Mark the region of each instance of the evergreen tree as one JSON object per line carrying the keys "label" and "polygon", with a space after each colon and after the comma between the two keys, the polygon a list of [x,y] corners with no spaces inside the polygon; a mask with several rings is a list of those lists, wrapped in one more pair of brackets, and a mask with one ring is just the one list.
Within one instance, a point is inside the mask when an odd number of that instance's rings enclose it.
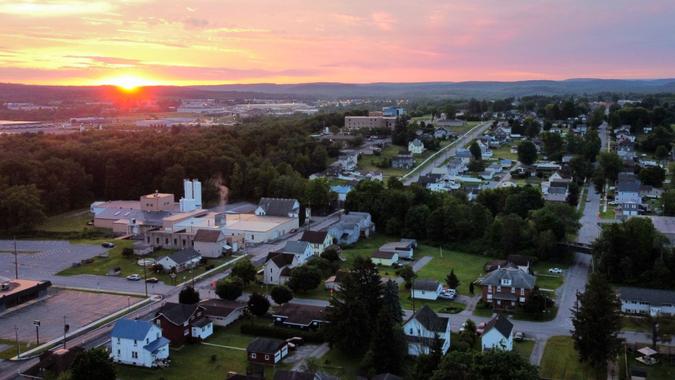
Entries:
{"label": "evergreen tree", "polygon": [[71,367],[71,380],[88,380],[92,379],[103,380],[115,380],[116,376],[115,369],[108,358],[108,354],[102,349],[96,348],[91,350],[78,353],[75,358]]}
{"label": "evergreen tree", "polygon": [[186,286],[180,291],[179,296],[179,303],[184,304],[194,304],[199,303],[200,299],[199,293],[191,286]]}
{"label": "evergreen tree", "polygon": [[369,349],[364,359],[364,367],[369,369],[373,374],[386,373],[400,374],[403,370],[404,363],[407,352],[407,343],[400,325],[389,310],[382,308],[377,317],[376,327],[370,345]]}
{"label": "evergreen tree", "polygon": [[485,352],[471,351],[466,352],[454,351],[448,353],[443,359],[438,369],[434,373],[430,380],[454,380],[461,379],[470,380],[475,379],[508,380],[514,379],[523,380],[538,380],[539,378],[537,367],[530,364],[517,353],[499,350],[490,350]]}
{"label": "evergreen tree", "polygon": [[260,317],[264,316],[267,312],[269,310],[270,304],[269,300],[264,296],[257,293],[251,294],[247,303],[248,310],[254,315]]}
{"label": "evergreen tree", "polygon": [[605,277],[601,274],[592,274],[586,287],[584,293],[577,295],[577,303],[573,309],[573,323],[574,329],[572,333],[575,347],[581,360],[588,363],[599,371],[606,368],[608,360],[613,359],[620,348],[620,341],[617,335],[621,328],[621,318],[619,312],[619,302]]}
{"label": "evergreen tree", "polygon": [[470,152],[471,153],[474,160],[478,161],[482,160],[482,152],[480,148],[480,147],[476,141],[473,141],[469,148]]}
{"label": "evergreen tree", "polygon": [[460,283],[457,277],[454,273],[454,269],[451,269],[450,273],[446,276],[446,283],[450,289],[456,289],[459,285]]}
{"label": "evergreen tree", "polygon": [[389,279],[385,285],[383,290],[382,303],[382,310],[390,314],[396,323],[402,323],[402,318],[403,314],[399,298],[399,288],[397,283]]}
{"label": "evergreen tree", "polygon": [[415,361],[410,378],[413,379],[429,379],[438,368],[441,362],[443,356],[442,347],[442,341],[436,337],[431,343],[430,352],[427,354],[422,354],[418,355]]}

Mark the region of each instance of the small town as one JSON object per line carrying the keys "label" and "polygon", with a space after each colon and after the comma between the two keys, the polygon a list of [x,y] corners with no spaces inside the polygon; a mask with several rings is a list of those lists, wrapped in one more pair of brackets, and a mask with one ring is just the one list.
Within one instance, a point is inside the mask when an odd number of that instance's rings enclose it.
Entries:
{"label": "small town", "polygon": [[648,0],[643,9],[621,2],[601,7],[574,1],[557,4],[526,0],[512,4],[408,2],[337,3],[192,2],[30,1],[0,2],[0,160],[0,380],[175,380],[179,379],[224,380],[538,380],[675,380],[675,93],[673,4]]}

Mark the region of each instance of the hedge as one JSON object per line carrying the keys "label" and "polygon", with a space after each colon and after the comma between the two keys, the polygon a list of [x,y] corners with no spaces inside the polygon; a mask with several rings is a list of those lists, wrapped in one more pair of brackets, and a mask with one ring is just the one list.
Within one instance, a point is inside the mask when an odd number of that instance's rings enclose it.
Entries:
{"label": "hedge", "polygon": [[306,342],[313,343],[322,343],[326,340],[324,334],[320,331],[311,331],[296,329],[283,328],[275,326],[261,325],[255,324],[243,323],[240,328],[240,332],[247,335],[262,336],[273,338],[282,339],[284,340],[293,337],[302,337]]}

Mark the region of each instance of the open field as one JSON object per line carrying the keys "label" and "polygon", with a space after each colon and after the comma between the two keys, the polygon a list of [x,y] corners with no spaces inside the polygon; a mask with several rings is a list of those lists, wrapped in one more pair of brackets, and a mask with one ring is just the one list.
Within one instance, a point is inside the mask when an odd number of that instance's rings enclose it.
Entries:
{"label": "open field", "polygon": [[54,232],[62,232],[81,231],[86,228],[94,228],[87,225],[87,222],[91,221],[91,216],[88,208],[73,211],[48,217],[43,223],[36,227],[36,230]]}
{"label": "open field", "polygon": [[529,361],[534,345],[535,342],[531,340],[523,340],[525,341],[518,342],[514,342],[514,351],[518,353],[524,360]]}
{"label": "open field", "polygon": [[[559,380],[597,379],[596,374],[593,373],[590,368],[580,363],[576,352],[573,346],[573,341],[571,337],[563,336],[555,336],[549,339],[545,347],[540,366],[540,377]],[[603,373],[602,379],[606,378]]]}
{"label": "open field", "polygon": [[505,144],[496,149],[491,149],[493,153],[493,158],[496,159],[502,159],[517,160],[517,154],[511,152],[511,145],[509,144]]}

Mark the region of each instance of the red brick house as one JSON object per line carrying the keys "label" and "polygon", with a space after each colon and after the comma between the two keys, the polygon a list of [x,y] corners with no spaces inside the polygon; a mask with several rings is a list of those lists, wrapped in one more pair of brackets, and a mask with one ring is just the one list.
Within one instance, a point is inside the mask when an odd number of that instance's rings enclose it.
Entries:
{"label": "red brick house", "polygon": [[180,346],[190,341],[200,340],[204,340],[213,333],[213,322],[204,315],[205,308],[198,304],[183,304],[168,302],[157,311],[153,322],[161,327],[163,336],[171,341],[172,345]]}
{"label": "red brick house", "polygon": [[491,272],[481,279],[478,282],[482,289],[482,300],[496,309],[512,309],[525,303],[535,285],[536,277],[520,269],[511,267],[502,267]]}
{"label": "red brick house", "polygon": [[256,338],[247,346],[247,357],[249,362],[266,365],[275,365],[288,355],[288,343],[280,339],[262,338]]}

